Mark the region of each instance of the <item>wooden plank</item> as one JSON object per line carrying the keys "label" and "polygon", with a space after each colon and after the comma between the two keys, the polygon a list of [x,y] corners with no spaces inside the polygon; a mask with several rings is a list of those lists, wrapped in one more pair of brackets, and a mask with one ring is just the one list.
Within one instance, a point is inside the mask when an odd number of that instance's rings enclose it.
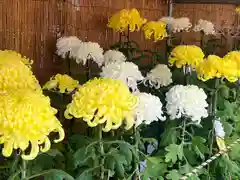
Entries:
{"label": "wooden plank", "polygon": [[188,3],[203,4],[240,4],[240,0],[176,0],[173,2],[178,3]]}

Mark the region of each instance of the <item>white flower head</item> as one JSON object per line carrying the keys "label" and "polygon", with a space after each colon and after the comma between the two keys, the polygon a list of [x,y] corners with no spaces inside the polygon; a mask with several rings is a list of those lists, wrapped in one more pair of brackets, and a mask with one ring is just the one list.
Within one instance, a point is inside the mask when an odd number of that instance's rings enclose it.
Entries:
{"label": "white flower head", "polygon": [[120,80],[126,84],[134,93],[134,91],[138,91],[137,85],[137,81],[142,81],[144,78],[139,70],[137,65],[131,62],[123,62],[121,63],[114,63],[106,64],[106,65],[102,67],[102,72],[99,74],[103,77],[115,79]]}
{"label": "white flower head", "polygon": [[159,98],[156,96],[150,94],[144,93],[138,93],[140,92],[134,94],[139,98],[139,102],[134,111],[135,117],[136,118],[135,125],[136,127],[143,123],[147,124],[151,124],[154,121],[162,120],[162,121],[166,120],[166,117],[163,116],[162,105],[162,104]]}
{"label": "white flower head", "polygon": [[216,136],[222,138],[226,137],[225,136],[225,132],[222,124],[221,121],[217,120],[215,120],[214,123],[214,127]]}
{"label": "white flower head", "polygon": [[126,57],[125,56],[122,52],[115,50],[109,50],[105,52],[104,55],[104,63],[105,65],[111,63],[119,63],[124,62],[126,61]]}
{"label": "white flower head", "polygon": [[68,52],[70,57],[75,56],[82,41],[80,40],[75,36],[71,36],[67,37],[62,37],[58,39],[56,45],[57,49],[56,53],[63,58],[66,58],[67,54],[68,54]]}
{"label": "white flower head", "polygon": [[155,88],[158,89],[161,87],[166,86],[167,86],[172,83],[172,74],[170,70],[167,65],[163,64],[157,64],[148,74],[147,72],[147,76],[144,80],[144,85],[146,86],[148,81],[150,86]]}
{"label": "white flower head", "polygon": [[207,109],[208,105],[206,101],[207,97],[206,93],[202,89],[197,86],[193,85],[189,85],[185,86],[181,85],[177,85],[173,87],[166,93],[166,102],[167,102],[166,106],[167,112],[170,116],[171,119],[175,119],[179,118],[184,117],[190,118],[195,123],[199,124],[201,120],[201,118],[205,118],[209,115]]}
{"label": "white flower head", "polygon": [[167,17],[163,17],[158,21],[162,21],[168,24],[169,25],[172,32],[175,33],[183,31],[189,31],[189,30],[192,26],[192,24],[189,19],[190,18],[184,17],[179,18]]}
{"label": "white flower head", "polygon": [[193,31],[197,32],[202,31],[205,33],[203,34],[210,35],[215,35],[216,33],[214,28],[214,24],[212,22],[205,20],[200,19],[198,22],[197,26],[196,24],[195,26],[193,30]]}
{"label": "white flower head", "polygon": [[77,63],[82,63],[84,65],[86,64],[87,60],[91,60],[97,63],[98,66],[102,66],[102,65],[104,61],[103,50],[98,43],[94,42],[82,42],[79,47],[75,58]]}

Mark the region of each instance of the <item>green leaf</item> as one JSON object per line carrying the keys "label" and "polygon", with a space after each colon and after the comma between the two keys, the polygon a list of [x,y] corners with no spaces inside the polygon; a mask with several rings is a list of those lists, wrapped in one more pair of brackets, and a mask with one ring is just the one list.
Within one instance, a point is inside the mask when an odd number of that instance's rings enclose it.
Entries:
{"label": "green leaf", "polygon": [[119,176],[117,177],[124,178],[124,172],[125,172],[123,164],[119,161],[115,161],[116,165],[115,166],[116,174]]}
{"label": "green leaf", "polygon": [[193,175],[186,180],[201,180],[197,177],[199,176]]}
{"label": "green leaf", "polygon": [[75,134],[69,138],[69,143],[71,147],[75,150],[82,148],[88,145],[91,141],[90,139],[85,136],[79,134]]}
{"label": "green leaf", "polygon": [[181,166],[180,170],[179,170],[181,174],[186,174],[190,172],[191,172],[192,168],[193,169],[190,164],[186,163],[188,164],[186,164],[182,166]]}
{"label": "green leaf", "polygon": [[221,118],[224,121],[228,121],[229,119],[234,120],[235,120],[235,116],[239,113],[235,113],[240,111],[239,110],[238,106],[239,106],[236,102],[232,102],[232,103],[227,100],[224,100],[223,105],[225,106],[218,111],[217,112],[217,116]]}
{"label": "green leaf", "polygon": [[192,138],[192,147],[193,149],[199,157],[203,160],[205,159],[205,158],[204,154],[208,152],[208,149],[206,145],[205,147],[206,140],[203,138],[199,136],[196,136]]}
{"label": "green leaf", "polygon": [[115,169],[115,165],[116,163],[115,158],[111,155],[110,155],[106,157],[105,162],[106,168],[113,171]]}
{"label": "green leaf", "polygon": [[182,145],[172,144],[168,146],[164,149],[168,152],[167,153],[165,156],[165,162],[170,163],[168,162],[172,162],[174,164],[176,163],[178,159],[181,160],[182,160],[183,156],[183,147]]}
{"label": "green leaf", "polygon": [[233,130],[233,126],[229,123],[224,121],[222,121],[222,123],[224,130],[226,134],[226,137],[228,137],[232,134]]}
{"label": "green leaf", "polygon": [[165,163],[163,158],[159,156],[154,156],[156,157],[149,157],[145,160],[147,160],[147,163],[146,168],[145,168],[143,173],[144,175],[145,176],[149,178],[159,178],[159,177],[164,175],[167,171],[167,164]]}
{"label": "green leaf", "polygon": [[49,178],[49,176],[51,176],[51,180],[74,180],[74,178],[72,176],[65,172],[61,170],[53,169],[49,170],[47,170],[37,174],[33,175],[29,177],[25,178],[25,180],[29,180],[34,178],[44,176],[45,178]]}
{"label": "green leaf", "polygon": [[43,153],[39,155],[38,154],[37,158],[32,161],[32,165],[33,165],[32,169],[33,173],[38,173],[40,171],[47,170],[45,169],[50,169],[54,168],[55,163],[54,158],[54,157],[47,155],[49,154]]}
{"label": "green leaf", "polygon": [[132,152],[128,145],[126,144],[120,144],[119,146],[120,150],[120,154],[123,154],[124,155],[126,160],[128,164],[131,164],[132,160]]}
{"label": "green leaf", "polygon": [[179,180],[181,178],[181,174],[176,170],[171,170],[166,177],[167,179],[172,180]]}
{"label": "green leaf", "polygon": [[91,148],[90,146],[87,150],[87,147],[85,147],[78,149],[73,155],[74,165],[75,169],[76,167],[85,165],[89,159],[94,159],[96,157],[95,150],[92,145]]}
{"label": "green leaf", "polygon": [[199,161],[197,160],[195,152],[193,150],[186,148],[184,148],[184,154],[187,159],[188,162],[192,165],[196,165],[196,167],[199,163]]}
{"label": "green leaf", "polygon": [[228,87],[225,85],[220,88],[220,93],[223,98],[228,99],[229,97],[229,92],[230,92]]}
{"label": "green leaf", "polygon": [[164,131],[163,135],[162,133],[161,139],[160,146],[163,147],[167,146],[171,144],[175,144],[177,141],[178,134],[175,127],[176,127],[176,123],[174,122],[170,122],[172,123],[168,124]]}
{"label": "green leaf", "polygon": [[79,174],[81,175],[77,177],[76,180],[93,180],[92,173],[90,173],[90,172],[86,170],[87,171],[85,171],[81,174]]}
{"label": "green leaf", "polygon": [[230,153],[229,151],[229,155],[231,158],[232,159],[236,161],[239,161],[240,163],[240,146],[238,145],[236,145],[232,147]]}
{"label": "green leaf", "polygon": [[116,172],[116,174],[119,178],[123,178],[125,173],[125,168],[128,164],[127,159],[126,161],[126,156],[122,155],[117,149],[117,151],[113,151],[110,153],[106,155],[105,159],[105,163],[104,165],[105,169],[111,170],[112,172]]}
{"label": "green leaf", "polygon": [[10,176],[7,180],[18,180],[19,178],[19,176],[21,172],[20,170]]}
{"label": "green leaf", "polygon": [[218,165],[221,169],[222,170],[220,170],[223,175],[225,175],[231,173],[232,175],[236,175],[240,176],[240,169],[238,165],[238,163],[237,165],[234,161],[230,160],[228,156],[227,155],[223,155],[225,156],[222,156],[216,160],[216,161]]}
{"label": "green leaf", "polygon": [[63,154],[57,149],[50,149],[50,150],[46,152],[46,154],[52,157],[61,156],[63,157]]}

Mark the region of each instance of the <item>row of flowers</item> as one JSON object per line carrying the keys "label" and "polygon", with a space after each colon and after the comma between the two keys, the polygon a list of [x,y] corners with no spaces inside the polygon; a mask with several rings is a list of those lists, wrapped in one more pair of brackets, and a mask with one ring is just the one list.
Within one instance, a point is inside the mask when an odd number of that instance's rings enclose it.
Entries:
{"label": "row of flowers", "polygon": [[213,23],[209,21],[201,19],[200,19],[196,25],[192,28],[192,24],[189,19],[190,18],[184,17],[179,18],[167,17],[163,17],[161,18],[157,21],[149,21],[149,22],[145,19],[141,17],[140,13],[135,9],[124,9],[119,12],[115,14],[110,18],[108,26],[109,27],[118,32],[123,32],[128,30],[131,32],[138,31],[142,28],[144,32],[146,40],[147,39],[151,39],[152,35],[155,41],[161,40],[169,35],[167,34],[170,33],[184,32],[183,31],[189,32],[191,29],[195,32],[199,32],[201,31],[205,33],[203,34],[210,35],[216,35],[216,31]]}
{"label": "row of flowers", "polygon": [[[143,123],[149,124],[153,121],[162,120],[166,120],[162,108],[162,104],[159,98],[150,94],[139,92],[137,85],[139,81],[145,82],[147,81],[156,88],[169,85],[172,81],[171,76],[171,72],[167,65],[159,64],[147,74],[144,79],[136,64],[129,62],[125,62],[126,59],[120,51],[110,50],[103,54],[103,51],[97,43],[85,42],[78,41],[78,55],[81,51],[81,57],[76,57],[76,60],[82,59],[83,65],[88,60],[92,60],[100,64],[105,64],[100,74],[102,78],[92,80],[81,86],[79,85],[77,81],[66,75],[57,75],[50,80],[43,88],[59,90],[62,93],[71,92],[77,87],[77,91],[73,96],[73,101],[69,104],[65,113],[66,118],[73,116],[77,118],[82,118],[91,127],[106,123],[106,125],[102,130],[107,131],[119,128],[125,118],[126,128],[130,129],[133,125],[137,126]],[[17,53],[13,51],[0,51],[0,57],[1,61],[0,70],[4,76],[0,76],[0,85],[1,99],[0,103],[1,143],[4,144],[3,155],[7,157],[11,155],[13,149],[20,149],[24,152],[31,142],[32,149],[29,155],[22,154],[22,158],[29,160],[35,158],[40,150],[44,152],[50,149],[50,142],[47,136],[52,132],[59,131],[60,137],[56,142],[63,140],[64,136],[64,132],[59,122],[55,116],[56,110],[50,107],[50,99],[42,94],[41,88],[31,70],[31,61]],[[190,66],[193,72],[195,69],[199,78],[204,81],[213,78],[225,78],[231,82],[236,82],[239,78],[240,53],[237,51],[230,52],[223,58],[213,55],[208,56],[205,60],[202,50],[196,46],[178,46],[172,52],[169,61],[171,66],[176,64],[176,67]],[[208,117],[207,108],[206,95],[204,91],[196,86],[192,85],[183,86],[177,85],[172,87],[166,95],[166,110],[171,119],[187,117],[198,124],[202,118]],[[71,47],[65,46],[59,46],[58,51],[60,55],[64,55],[68,52],[74,54],[75,49]],[[70,38],[64,38],[59,40],[59,44],[66,44]],[[129,90],[128,87],[132,89],[132,94]],[[102,58],[101,63],[97,59]]]}
{"label": "row of flowers", "polygon": [[[103,50],[98,43],[88,42],[84,42],[80,41],[77,37],[63,37],[58,40],[57,45],[58,49],[57,53],[64,58],[69,53],[70,58],[76,59],[77,64],[81,62],[84,66],[88,58],[95,62],[98,66],[102,68],[101,76],[106,77],[117,78],[122,80],[129,85],[131,84],[135,89],[138,81],[144,81],[149,80],[152,85],[153,83],[155,87],[166,86],[172,82],[171,77],[172,76],[171,72],[166,65],[158,65],[152,70],[148,73],[146,78],[144,78],[138,68],[134,63],[130,62],[126,62],[126,58],[122,52],[115,50],[109,50],[104,53]],[[203,52],[198,46],[192,45],[180,45],[172,50],[171,55],[169,59],[169,65],[171,66],[176,65],[177,68],[181,68],[189,65],[191,69],[196,71],[200,79],[205,81],[210,79],[223,77],[224,78],[231,82],[236,82],[240,75],[240,68],[239,51],[234,51],[230,52],[222,58],[218,56],[214,55],[210,55],[206,58]]]}

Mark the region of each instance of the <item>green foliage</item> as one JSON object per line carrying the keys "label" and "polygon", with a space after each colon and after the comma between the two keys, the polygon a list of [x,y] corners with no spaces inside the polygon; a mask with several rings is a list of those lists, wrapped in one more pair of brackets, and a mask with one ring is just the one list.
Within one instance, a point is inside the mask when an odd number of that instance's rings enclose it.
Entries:
{"label": "green foliage", "polygon": [[160,145],[161,147],[165,147],[169,145],[177,142],[177,138],[179,135],[179,134],[175,127],[176,127],[176,122],[174,121],[172,121],[167,124],[165,129],[162,135],[161,134],[162,141],[161,139]]}
{"label": "green foliage", "polygon": [[183,145],[172,144],[168,146],[164,149],[168,152],[167,153],[165,156],[165,162],[170,163],[176,164],[175,163],[178,161],[176,160],[180,160],[180,162],[183,158]]}
{"label": "green foliage", "polygon": [[[142,126],[135,130],[126,131],[121,129],[112,132],[116,135],[111,135],[107,133],[100,139],[96,139],[94,131],[88,133],[88,137],[84,135],[73,133],[66,123],[63,113],[67,105],[72,99],[72,95],[65,95],[50,91],[43,92],[51,98],[52,106],[59,110],[58,118],[63,122],[66,132],[68,136],[65,142],[61,144],[53,145],[51,150],[46,153],[42,153],[34,160],[28,163],[28,177],[24,180],[43,178],[47,180],[99,180],[102,174],[107,180],[112,179],[124,180],[137,179],[138,174],[144,180],[162,180],[166,179],[173,180],[177,180],[186,174],[190,172],[197,166],[219,151],[215,141],[213,125],[213,120],[219,117],[223,125],[226,136],[225,138],[226,144],[230,144],[240,137],[240,91],[238,85],[226,82],[222,79],[219,86],[215,88],[215,79],[204,82],[198,80],[196,72],[192,72],[189,78],[189,83],[204,89],[208,96],[207,100],[211,107],[213,104],[212,99],[213,95],[217,95],[216,117],[211,116],[202,120],[201,125],[185,124],[188,117],[176,120],[170,121],[168,116],[166,122],[156,122],[148,126]],[[188,180],[223,179],[228,179],[236,177],[240,177],[240,150],[239,146],[234,146],[228,154],[219,158],[197,174],[188,178]],[[124,53],[128,60],[137,64],[144,75],[148,72],[156,65],[160,63],[167,64],[167,56],[168,52],[161,53],[148,50],[141,50],[139,46],[135,41],[131,41],[128,36],[126,42],[120,41],[111,47]],[[174,84],[186,84],[186,79],[182,69],[171,67],[173,84],[156,90],[139,84],[140,89],[144,92],[149,92],[159,97],[165,106],[165,94]],[[20,162],[17,158],[8,164],[3,164],[3,170],[0,175],[0,179],[16,180],[20,179],[21,167],[19,167]],[[206,37],[202,35],[201,45],[206,55],[215,54],[216,50],[222,46],[222,42],[216,38],[205,39]],[[169,41],[176,44],[168,44],[167,50],[169,50],[177,44],[183,43],[183,39],[174,38]],[[149,143],[154,145],[156,149],[153,154],[146,156],[146,147]],[[138,168],[140,162],[146,162],[146,167],[139,173]],[[84,83],[90,76],[85,77],[77,77]]]}
{"label": "green foliage", "polygon": [[146,162],[147,160],[146,164],[146,168],[145,168],[143,173],[142,174],[144,180],[144,178],[146,179],[151,178],[156,179],[160,177],[164,176],[164,175],[167,171],[167,165],[164,161],[163,157],[159,156],[156,156],[152,157],[147,157]]}
{"label": "green foliage", "polygon": [[208,147],[205,145],[206,141],[204,138],[197,136],[196,136],[192,138],[192,144],[191,146],[192,148],[199,157],[203,160],[205,159],[205,155],[208,151]]}
{"label": "green foliage", "polygon": [[172,170],[167,174],[166,178],[170,180],[176,180],[181,178],[181,174],[177,171],[179,170]]}

